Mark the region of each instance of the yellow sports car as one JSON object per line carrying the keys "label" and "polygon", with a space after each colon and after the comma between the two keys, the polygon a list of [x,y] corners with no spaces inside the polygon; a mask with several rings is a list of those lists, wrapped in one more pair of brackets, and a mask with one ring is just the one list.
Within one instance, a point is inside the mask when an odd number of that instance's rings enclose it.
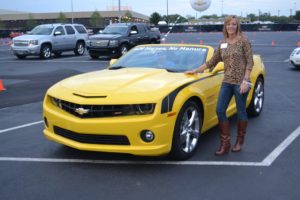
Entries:
{"label": "yellow sports car", "polygon": [[[184,71],[193,69],[201,65],[213,55],[214,50],[211,46],[178,44],[139,45],[117,60],[112,60],[110,65],[107,69],[78,75],[59,82],[50,88],[45,96],[43,107],[45,127],[44,134],[49,139],[68,146],[81,150],[126,153],[137,155],[155,156],[169,154],[178,159],[186,159],[192,156],[198,144],[199,135],[217,124],[218,120],[215,112],[219,89],[224,75],[223,63],[219,63],[212,71],[208,71],[194,75],[185,75]],[[259,115],[263,108],[264,94],[265,68],[259,55],[254,55],[254,67],[251,74],[252,88],[247,99],[248,113],[255,116]],[[227,111],[228,117],[236,113],[234,97]]]}

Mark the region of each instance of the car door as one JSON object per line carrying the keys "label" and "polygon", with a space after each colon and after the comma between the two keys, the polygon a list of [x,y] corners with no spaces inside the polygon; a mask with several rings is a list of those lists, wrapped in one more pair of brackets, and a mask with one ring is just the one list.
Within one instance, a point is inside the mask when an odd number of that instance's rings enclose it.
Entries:
{"label": "car door", "polygon": [[202,78],[202,80],[197,83],[199,88],[201,88],[204,96],[203,103],[204,108],[205,106],[205,112],[204,119],[206,125],[207,123],[207,127],[211,127],[215,125],[218,121],[218,119],[216,113],[217,99],[218,101],[219,92],[222,82],[224,75],[224,71],[221,71],[215,74],[211,74],[213,73],[207,71],[207,72],[203,73],[206,77]]}
{"label": "car door", "polygon": [[65,31],[63,27],[64,26],[59,26],[55,28],[53,35],[53,40],[52,38],[53,43],[52,48],[53,51],[61,51],[66,49],[67,48],[67,44],[65,40]]}
{"label": "car door", "polygon": [[75,49],[76,43],[76,39],[75,32],[74,28],[70,25],[65,25],[66,34],[65,38],[66,46],[67,49],[71,50]]}
{"label": "car door", "polygon": [[141,25],[137,25],[138,31],[141,36],[141,44],[149,44],[150,42],[150,38],[148,34],[146,28],[145,30],[145,26]]}
{"label": "car door", "polygon": [[129,31],[129,34],[131,46],[134,46],[142,44],[142,39],[141,35],[138,31],[138,29],[136,25],[135,25],[131,26],[131,27]]}

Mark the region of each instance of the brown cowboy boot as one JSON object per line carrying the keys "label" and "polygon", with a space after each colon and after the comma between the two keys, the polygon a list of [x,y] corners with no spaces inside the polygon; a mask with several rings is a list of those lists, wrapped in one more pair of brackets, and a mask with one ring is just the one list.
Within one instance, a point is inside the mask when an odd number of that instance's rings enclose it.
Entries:
{"label": "brown cowboy boot", "polygon": [[215,155],[222,155],[229,152],[230,148],[230,139],[229,122],[227,121],[225,122],[219,122],[220,132],[221,130],[220,137],[220,146],[217,152],[215,152]]}
{"label": "brown cowboy boot", "polygon": [[244,142],[244,140],[246,132],[247,125],[247,121],[240,121],[239,119],[238,123],[238,127],[237,136],[236,142],[233,148],[232,147],[232,152],[237,152],[241,151],[241,148]]}

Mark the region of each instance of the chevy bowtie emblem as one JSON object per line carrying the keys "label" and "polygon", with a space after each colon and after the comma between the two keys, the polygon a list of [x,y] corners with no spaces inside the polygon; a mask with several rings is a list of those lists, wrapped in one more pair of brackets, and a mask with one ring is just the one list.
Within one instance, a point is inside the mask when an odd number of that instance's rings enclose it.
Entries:
{"label": "chevy bowtie emblem", "polygon": [[80,108],[76,108],[75,111],[77,113],[80,115],[83,115],[88,113],[89,111],[89,109],[85,109],[81,107]]}

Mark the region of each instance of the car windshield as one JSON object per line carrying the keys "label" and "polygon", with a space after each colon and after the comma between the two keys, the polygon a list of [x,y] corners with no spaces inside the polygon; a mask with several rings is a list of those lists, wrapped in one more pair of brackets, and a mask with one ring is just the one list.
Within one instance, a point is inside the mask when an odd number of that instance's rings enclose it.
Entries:
{"label": "car windshield", "polygon": [[149,68],[156,68],[165,69],[170,72],[183,72],[187,70],[191,70],[197,68],[205,62],[208,50],[208,49],[204,47],[188,46],[162,46],[156,45],[158,46],[138,46],[134,48],[122,57],[115,63],[110,67],[113,69],[126,67]]}
{"label": "car windshield", "polygon": [[128,27],[126,26],[107,26],[103,31],[102,33],[105,34],[126,34],[126,33],[128,29]]}
{"label": "car windshield", "polygon": [[52,32],[54,28],[53,26],[38,26],[36,27],[28,34],[33,35],[50,35]]}

